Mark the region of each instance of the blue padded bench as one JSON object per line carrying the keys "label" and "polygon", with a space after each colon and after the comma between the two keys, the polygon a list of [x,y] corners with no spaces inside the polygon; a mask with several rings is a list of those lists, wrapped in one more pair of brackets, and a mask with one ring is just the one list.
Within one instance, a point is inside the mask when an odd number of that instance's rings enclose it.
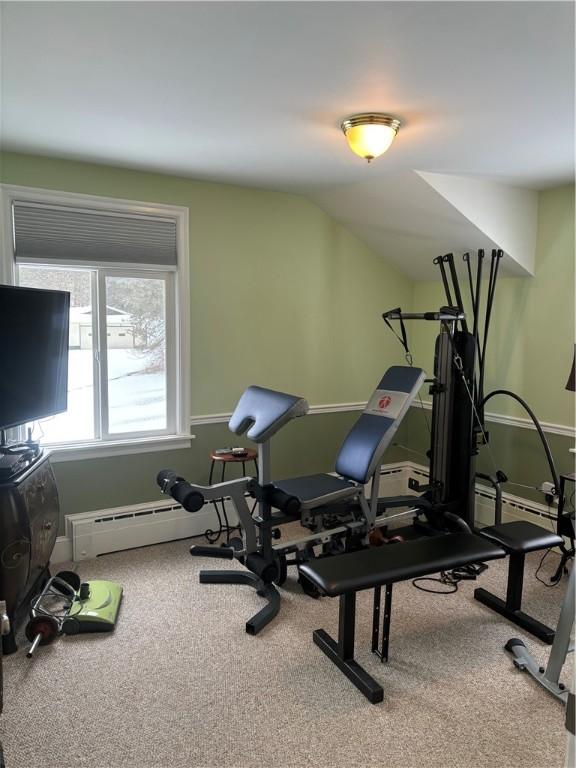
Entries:
{"label": "blue padded bench", "polygon": [[[385,450],[390,444],[401,422],[425,381],[425,372],[420,368],[408,366],[391,366],[381,379],[362,413],[346,437],[337,456],[335,469],[338,476],[327,474],[310,475],[275,482],[276,488],[299,500],[301,511],[313,510],[334,503],[353,500],[363,494],[363,488],[379,471]],[[376,513],[375,507],[372,511],[372,523]]]}
{"label": "blue padded bench", "polygon": [[[301,572],[325,595],[332,597],[340,596],[338,640],[334,640],[324,629],[314,630],[313,641],[373,704],[383,701],[383,688],[354,660],[355,610],[356,593],[361,590],[375,589],[375,608],[381,587],[386,586],[386,599],[384,621],[384,643],[381,658],[387,658],[387,647],[390,621],[392,589],[394,583],[476,563],[505,557],[506,551],[486,538],[466,533],[454,533],[387,546],[314,560],[300,566]],[[378,613],[374,611],[372,650],[376,650],[378,639]]]}

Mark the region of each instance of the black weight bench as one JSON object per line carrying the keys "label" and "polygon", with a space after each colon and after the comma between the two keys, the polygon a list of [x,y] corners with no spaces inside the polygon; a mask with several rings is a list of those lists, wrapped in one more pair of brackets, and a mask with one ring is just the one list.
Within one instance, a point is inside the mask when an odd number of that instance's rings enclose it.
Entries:
{"label": "black weight bench", "polygon": [[546,549],[563,544],[563,539],[554,532],[532,523],[523,521],[514,521],[485,528],[480,531],[480,535],[504,548],[510,557],[508,575],[506,601],[482,588],[475,589],[474,598],[549,645],[553,643],[555,631],[521,610],[525,557],[527,553]]}
{"label": "black weight bench", "polygon": [[[338,640],[334,640],[325,630],[319,629],[313,632],[313,640],[322,650],[373,704],[383,701],[383,688],[354,659],[355,614],[356,594],[360,590],[375,589],[375,609],[382,585],[386,587],[386,598],[383,622],[383,649],[379,654],[383,659],[387,658],[387,648],[390,624],[392,589],[394,583],[489,560],[505,557],[505,550],[480,536],[464,533],[454,533],[314,560],[302,565],[299,570],[324,594],[331,597],[340,596]],[[379,611],[374,610],[372,651],[377,651]]]}

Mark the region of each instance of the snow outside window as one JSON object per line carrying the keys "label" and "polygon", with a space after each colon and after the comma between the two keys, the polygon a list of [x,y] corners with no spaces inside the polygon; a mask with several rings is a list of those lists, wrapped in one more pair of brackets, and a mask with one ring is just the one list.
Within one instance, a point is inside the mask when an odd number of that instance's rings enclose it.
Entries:
{"label": "snow outside window", "polygon": [[69,291],[71,296],[69,356],[68,411],[39,421],[34,433],[44,444],[59,445],[83,442],[171,434],[176,431],[175,400],[175,350],[174,273],[155,270],[120,269],[98,266],[74,267],[35,263],[18,263],[18,282],[21,286]]}

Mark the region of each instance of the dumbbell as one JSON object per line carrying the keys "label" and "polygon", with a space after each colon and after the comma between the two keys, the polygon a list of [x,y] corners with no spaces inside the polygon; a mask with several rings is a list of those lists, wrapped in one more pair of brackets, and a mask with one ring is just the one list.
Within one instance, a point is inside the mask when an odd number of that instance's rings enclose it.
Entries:
{"label": "dumbbell", "polygon": [[27,657],[31,658],[39,645],[46,645],[51,643],[59,635],[59,625],[55,618],[48,616],[37,616],[30,619],[25,630],[26,637],[32,644],[27,653]]}
{"label": "dumbbell", "polygon": [[387,531],[386,527],[382,528],[377,528],[372,530],[369,535],[369,544],[373,547],[378,547],[386,545],[401,543],[404,541],[403,537],[399,535],[393,535],[388,537],[384,535]]}

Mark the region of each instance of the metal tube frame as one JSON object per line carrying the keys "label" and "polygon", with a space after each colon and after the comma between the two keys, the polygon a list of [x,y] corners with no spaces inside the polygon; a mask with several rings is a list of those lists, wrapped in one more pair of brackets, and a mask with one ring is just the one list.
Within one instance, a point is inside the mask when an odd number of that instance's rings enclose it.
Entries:
{"label": "metal tube frame", "polygon": [[547,665],[543,667],[536,662],[522,641],[514,638],[508,641],[505,648],[513,654],[515,666],[522,671],[526,671],[531,676],[550,693],[563,703],[567,703],[569,691],[559,680],[568,653],[575,649],[570,645],[575,616],[576,582],[576,569],[572,568],[568,584]]}

